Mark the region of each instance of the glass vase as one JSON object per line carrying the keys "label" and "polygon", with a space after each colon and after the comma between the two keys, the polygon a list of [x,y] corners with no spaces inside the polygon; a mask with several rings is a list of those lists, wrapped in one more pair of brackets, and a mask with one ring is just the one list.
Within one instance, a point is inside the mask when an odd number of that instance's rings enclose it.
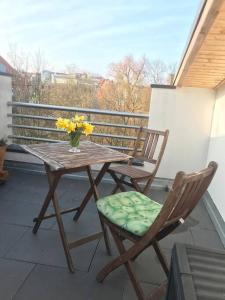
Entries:
{"label": "glass vase", "polygon": [[80,140],[82,133],[82,131],[78,130],[77,131],[70,133],[70,141],[71,149],[70,147],[69,152],[74,153],[79,153],[80,151],[79,146]]}

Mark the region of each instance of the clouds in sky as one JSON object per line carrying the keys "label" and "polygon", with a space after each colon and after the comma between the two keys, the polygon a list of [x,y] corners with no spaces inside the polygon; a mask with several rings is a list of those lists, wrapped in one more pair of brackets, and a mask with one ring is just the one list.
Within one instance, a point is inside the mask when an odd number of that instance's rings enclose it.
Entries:
{"label": "clouds in sky", "polygon": [[126,54],[132,54],[137,58],[145,54],[150,59],[160,58],[169,63],[179,61],[182,52],[199,5],[200,0],[179,1],[155,0],[71,0],[64,1],[60,0],[22,0],[18,1],[6,0],[0,0],[0,55],[7,57],[8,50],[10,44],[16,44],[25,51],[31,53],[37,49],[41,49],[50,65],[57,70],[63,70],[65,66],[73,63],[83,69],[102,74],[106,72],[108,64],[122,59]]}

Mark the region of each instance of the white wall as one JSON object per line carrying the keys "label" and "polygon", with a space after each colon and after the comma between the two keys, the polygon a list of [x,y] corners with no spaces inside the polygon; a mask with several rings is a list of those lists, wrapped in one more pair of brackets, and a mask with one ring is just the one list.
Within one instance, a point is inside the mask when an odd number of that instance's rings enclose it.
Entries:
{"label": "white wall", "polygon": [[177,89],[161,88],[152,88],[150,111],[149,127],[162,130],[169,129],[170,133],[164,157],[157,175],[157,177],[168,178],[173,178],[178,171],[182,170],[188,172],[194,171],[204,167],[207,162],[207,156],[210,138],[211,127],[215,100],[215,93],[213,90],[196,88],[175,88]]}
{"label": "white wall", "polygon": [[3,75],[0,75],[0,138],[10,135],[12,131],[11,128],[9,128],[6,126],[12,122],[12,119],[9,117],[7,117],[7,114],[12,112],[12,108],[8,106],[7,107],[7,102],[10,101],[12,101],[12,88],[11,77]]}
{"label": "white wall", "polygon": [[212,198],[224,220],[225,220],[225,85],[217,91],[216,96],[216,100],[214,113],[213,120],[211,137],[208,156],[208,161],[215,160],[220,165],[214,179],[209,188],[209,192]]}

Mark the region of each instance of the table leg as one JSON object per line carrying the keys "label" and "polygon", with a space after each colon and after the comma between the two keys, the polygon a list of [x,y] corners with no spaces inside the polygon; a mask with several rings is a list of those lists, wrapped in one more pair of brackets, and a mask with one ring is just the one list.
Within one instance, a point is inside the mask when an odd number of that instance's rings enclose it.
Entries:
{"label": "table leg", "polygon": [[53,176],[48,165],[45,164],[46,173],[48,178],[49,186],[49,190],[47,194],[43,205],[39,214],[37,218],[34,219],[35,223],[34,227],[33,228],[33,233],[36,234],[40,226],[45,214],[47,210],[51,200],[53,196],[59,181],[60,177],[61,176]]}
{"label": "table leg", "polygon": [[54,194],[52,200],[56,216],[56,218],[59,229],[62,242],[66,258],[68,267],[71,273],[74,273],[74,267],[72,258],[70,254],[69,245],[68,241],[67,240],[65,231],[61,215],[57,197]]}
{"label": "table leg", "polygon": [[[110,256],[111,254],[111,249],[110,242],[107,229],[104,223],[101,219],[100,214],[98,214],[99,216],[100,222],[102,229],[105,243],[107,252]],[[99,195],[96,184],[95,180],[93,178],[90,166],[87,166],[87,171],[90,183],[93,189],[93,192],[95,200],[96,202],[99,198]]]}
{"label": "table leg", "polygon": [[55,191],[57,187],[61,174],[56,172],[52,172],[47,164],[45,164],[45,167],[48,179],[49,186],[49,190],[44,202],[44,203],[38,217],[36,218],[36,222],[33,229],[33,233],[37,233],[42,221],[45,217],[45,214],[49,205],[51,200],[52,200],[54,209],[55,211],[55,215],[59,229],[60,234],[68,266],[69,270],[73,273],[74,272],[74,268],[72,258],[70,254],[69,248],[69,244],[67,240],[66,235],[63,224],[60,210],[57,197]]}
{"label": "table leg", "polygon": [[[78,220],[84,209],[88,203],[94,192],[94,188],[95,187],[91,186],[86,195],[79,208],[76,213],[74,217],[74,221],[78,221]],[[94,181],[95,184],[93,185],[96,187],[98,186],[102,179],[108,169],[110,165],[110,162],[106,162],[108,163],[105,163]]]}

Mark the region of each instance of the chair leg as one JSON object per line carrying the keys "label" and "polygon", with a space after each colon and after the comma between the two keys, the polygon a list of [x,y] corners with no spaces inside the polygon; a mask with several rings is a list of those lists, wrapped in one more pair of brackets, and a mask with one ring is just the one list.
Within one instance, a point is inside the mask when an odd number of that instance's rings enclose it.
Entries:
{"label": "chair leg", "polygon": [[147,246],[142,249],[139,253],[132,258],[132,261],[134,261],[138,258],[141,253],[142,255],[142,252],[148,248],[148,247],[152,245],[150,244],[147,245]]}
{"label": "chair leg", "polygon": [[[124,264],[126,268],[131,281],[139,300],[144,300],[146,299],[144,295],[143,291],[138,281],[135,273],[133,269],[132,263],[128,258],[123,264],[121,261],[120,256],[119,256],[111,262],[104,267],[98,274],[96,278],[99,283],[103,282],[104,280],[111,272]],[[119,236],[112,230],[111,231],[111,232],[115,242],[120,254],[125,254],[126,250]]]}
{"label": "chair leg", "polygon": [[[137,277],[133,268],[132,262],[129,259],[125,264],[128,274],[134,289],[139,300],[144,300],[146,299],[143,291]],[[127,251],[126,250],[121,239],[120,238],[112,229],[111,232],[120,254],[122,254]]]}
{"label": "chair leg", "polygon": [[156,300],[161,299],[162,296],[166,294],[167,288],[168,283],[167,280],[163,282],[162,282],[159,287],[154,290],[147,299],[150,300]]}
{"label": "chair leg", "polygon": [[107,252],[110,257],[112,254],[110,241],[108,232],[106,226],[104,222],[101,218],[100,213],[99,215],[100,223],[102,228],[104,239]]}
{"label": "chair leg", "polygon": [[[116,187],[113,189],[112,194],[115,194],[118,189],[119,189],[123,192],[127,191],[126,190],[122,183],[121,184],[120,178],[117,177],[115,173],[116,172],[114,172],[110,170],[109,171],[109,172],[111,176],[115,182],[116,183]],[[124,177],[122,174],[121,179]]]}
{"label": "chair leg", "polygon": [[119,187],[116,183],[116,187],[112,190],[111,194],[113,195],[114,194],[118,191]]}
{"label": "chair leg", "polygon": [[169,268],[168,263],[165,256],[162,251],[160,247],[158,242],[156,241],[154,241],[153,244],[152,244],[155,251],[159,260],[164,271],[167,277],[169,277]]}
{"label": "chair leg", "polygon": [[119,257],[117,257],[117,258],[110,262],[106,265],[101,270],[97,275],[96,280],[100,283],[102,283],[107,276],[113,271],[122,265],[124,264],[120,261]]}
{"label": "chair leg", "polygon": [[148,180],[143,190],[143,194],[147,195],[149,191],[151,185],[154,179],[154,176],[151,176]]}
{"label": "chair leg", "polygon": [[154,177],[155,176],[150,176],[152,177],[148,179],[146,184],[144,188],[142,190],[141,188],[135,179],[131,179],[131,182],[136,190],[139,192],[145,194],[143,195],[147,195],[150,187],[153,181]]}
{"label": "chair leg", "polygon": [[131,182],[136,191],[141,192],[139,193],[143,193],[142,189],[140,187],[137,182],[133,179],[131,179]]}

